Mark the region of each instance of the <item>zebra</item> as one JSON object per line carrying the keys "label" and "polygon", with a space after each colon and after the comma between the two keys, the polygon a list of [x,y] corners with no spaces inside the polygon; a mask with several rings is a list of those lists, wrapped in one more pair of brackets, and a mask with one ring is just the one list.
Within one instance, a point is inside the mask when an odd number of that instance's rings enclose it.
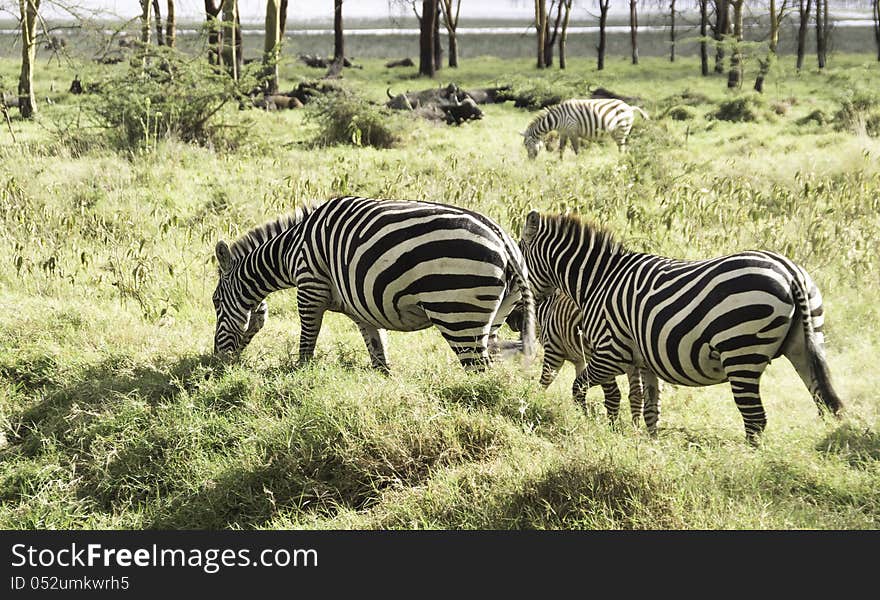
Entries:
{"label": "zebra", "polygon": [[357,325],[366,344],[373,368],[389,372],[386,350],[386,330],[413,331],[436,326],[466,369],[483,369],[489,361],[488,345],[516,302],[524,304],[526,325],[521,337],[527,361],[534,353],[534,306],[524,260],[516,243],[497,223],[476,212],[437,203],[382,200],[345,195],[302,209],[253,229],[230,245],[221,239],[214,247],[220,275],[213,297],[216,316],[214,353],[239,355],[265,323],[268,315],[267,294],[296,286],[301,329],[299,364],[311,361],[324,314],[327,310],[347,314]]}
{"label": "zebra", "polygon": [[530,123],[522,134],[529,159],[534,159],[543,144],[543,138],[551,131],[557,131],[559,135],[559,155],[561,160],[563,156],[566,142],[570,141],[574,153],[578,154],[581,137],[596,139],[605,131],[616,141],[620,152],[625,152],[627,138],[633,126],[634,112],[638,112],[644,119],[650,119],[647,113],[639,107],[631,106],[619,99],[569,99],[545,110]]}
{"label": "zebra", "polygon": [[[544,355],[540,383],[545,388],[552,384],[565,362],[571,362],[575,368],[576,375],[580,375],[585,369],[590,356],[590,350],[583,336],[583,314],[571,298],[558,290],[536,304],[535,310],[540,341],[544,348]],[[629,385],[629,402],[633,425],[637,426],[642,413],[643,402],[642,383],[638,368],[630,364],[625,370]],[[615,379],[613,378],[601,384],[605,399],[604,404],[612,421],[615,421],[619,409],[621,394]],[[515,331],[519,331],[522,318],[521,307],[516,307],[508,317],[507,324]]]}
{"label": "zebra", "polygon": [[771,360],[783,355],[792,363],[822,414],[826,408],[839,417],[844,405],[832,385],[824,347],[822,294],[806,271],[786,257],[769,251],[748,251],[715,258],[688,261],[629,251],[606,229],[572,215],[550,215],[531,211],[526,218],[520,244],[528,267],[536,303],[558,289],[573,298],[584,313],[585,341],[592,351],[584,371],[576,378],[572,388],[575,399],[581,399],[589,386],[605,383],[632,364],[639,366],[645,393],[645,421],[649,432],[654,435],[659,417],[658,377],[673,384],[700,386],[729,382],[744,423],[747,441],[756,446],[767,424],[759,390],[760,377]]}

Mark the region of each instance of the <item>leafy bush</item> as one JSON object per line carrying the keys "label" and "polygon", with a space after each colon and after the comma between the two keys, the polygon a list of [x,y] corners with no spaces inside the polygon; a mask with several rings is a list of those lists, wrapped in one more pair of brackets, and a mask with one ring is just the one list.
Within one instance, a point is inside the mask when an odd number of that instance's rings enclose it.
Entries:
{"label": "leafy bush", "polygon": [[864,128],[868,135],[875,136],[880,136],[880,95],[874,91],[858,90],[849,90],[842,100],[841,107],[833,116],[834,125],[836,129],[857,132]]}
{"label": "leafy bush", "polygon": [[721,103],[718,110],[714,113],[714,117],[720,120],[732,122],[756,122],[769,119],[769,114],[765,100],[760,96],[752,94],[750,95],[744,95]]}
{"label": "leafy bush", "polygon": [[804,126],[812,124],[820,125],[824,125],[829,122],[829,118],[825,112],[820,109],[815,109],[807,115],[796,121],[797,125]]}
{"label": "leafy bush", "polygon": [[341,91],[339,93],[331,94],[316,98],[307,108],[306,120],[317,124],[319,130],[314,143],[321,145],[348,144],[358,146],[370,146],[380,148],[389,148],[397,144],[401,138],[402,122],[399,117],[389,110],[379,106],[349,92]]}
{"label": "leafy bush", "polygon": [[671,108],[665,114],[674,120],[681,121],[691,120],[697,117],[697,113],[692,107],[684,105],[679,105]]}
{"label": "leafy bush", "polygon": [[204,144],[217,142],[221,125],[221,109],[230,102],[244,97],[242,90],[256,87],[256,78],[244,75],[236,83],[227,73],[209,64],[203,57],[193,58],[169,48],[151,48],[145,64],[139,59],[134,59],[128,68],[100,82],[98,95],[86,107],[117,145],[127,148],[148,148],[158,140],[172,138]]}

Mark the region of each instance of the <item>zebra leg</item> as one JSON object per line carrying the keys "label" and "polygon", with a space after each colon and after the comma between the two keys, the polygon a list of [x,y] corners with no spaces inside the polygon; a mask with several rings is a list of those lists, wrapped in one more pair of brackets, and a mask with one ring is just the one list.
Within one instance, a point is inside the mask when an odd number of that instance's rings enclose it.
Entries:
{"label": "zebra leg", "polygon": [[744,370],[741,365],[737,365],[727,373],[737,407],[743,418],[747,442],[754,446],[758,445],[760,437],[766,426],[766,415],[761,402],[759,387],[759,380],[764,368],[757,370]]}
{"label": "zebra leg", "polygon": [[455,353],[464,368],[469,371],[484,371],[490,363],[488,351],[488,339],[491,332],[492,323],[488,322],[478,328],[468,326],[468,329],[463,331],[454,321],[449,321],[449,315],[440,314],[425,310],[425,313],[444,338]]}
{"label": "zebra leg", "polygon": [[321,290],[307,289],[300,287],[297,293],[297,298],[301,328],[299,355],[299,366],[305,365],[313,358],[317,339],[322,323],[327,304],[324,295]]}
{"label": "zebra leg", "polygon": [[604,395],[604,403],[609,419],[613,427],[616,424],[620,406],[621,393],[614,377],[607,382],[601,385]]}
{"label": "zebra leg", "polygon": [[642,385],[642,380],[639,373],[639,369],[635,367],[627,368],[626,373],[629,385],[629,393],[628,395],[633,426],[637,428],[642,415],[644,400]]}
{"label": "zebra leg", "polygon": [[383,329],[379,329],[370,324],[362,323],[357,323],[358,327],[367,347],[370,357],[372,368],[386,374],[390,372],[386,354],[387,340],[387,332]]}
{"label": "zebra leg", "polygon": [[560,132],[559,139],[559,157],[562,161],[564,152],[565,146],[569,138],[566,134]]}
{"label": "zebra leg", "polygon": [[[552,349],[545,348],[544,356],[540,381],[540,384],[545,388],[552,384],[556,378],[560,369],[564,363],[564,357]],[[582,369],[577,371],[580,373]]]}
{"label": "zebra leg", "polygon": [[645,369],[640,369],[639,374],[641,377],[644,394],[644,418],[647,430],[651,436],[657,436],[657,425],[659,421],[660,414],[659,381],[656,375],[652,372]]}
{"label": "zebra leg", "polygon": [[572,149],[575,155],[578,155],[579,151],[579,146],[580,144],[579,139],[576,135],[571,138],[571,143]]}
{"label": "zebra leg", "polygon": [[589,370],[585,369],[577,375],[573,383],[572,390],[572,394],[575,401],[578,404],[586,411],[586,393],[590,386],[588,371]]}

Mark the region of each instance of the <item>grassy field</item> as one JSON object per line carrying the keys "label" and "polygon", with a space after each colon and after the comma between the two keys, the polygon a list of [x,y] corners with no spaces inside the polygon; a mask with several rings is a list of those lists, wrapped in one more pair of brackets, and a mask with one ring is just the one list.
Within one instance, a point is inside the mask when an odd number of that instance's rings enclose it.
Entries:
{"label": "grassy field", "polygon": [[[12,120],[16,143],[2,122],[0,158],[0,528],[799,528],[874,529],[880,518],[880,369],[875,358],[880,348],[880,141],[858,126],[844,130],[797,121],[819,109],[830,117],[853,88],[880,89],[880,65],[869,55],[839,55],[824,73],[810,70],[797,77],[786,63],[770,74],[759,122],[731,123],[708,117],[731,97],[721,77],[701,78],[695,60],[646,59],[636,68],[615,57],[601,74],[590,59],[571,58],[569,70],[537,73],[529,60],[472,59],[430,81],[413,79],[413,70],[387,70],[377,58],[344,73],[344,83],[371,99],[454,81],[465,87],[516,81],[580,91],[597,84],[642,99],[653,120],[638,122],[625,158],[610,144],[596,144],[576,157],[543,154],[530,163],[518,134],[535,115],[507,104],[486,106],[484,119],[456,127],[412,121],[397,148],[312,147],[315,127],[302,110],[277,113],[229,110],[225,117],[249,132],[233,150],[165,141],[146,153],[74,144],[81,105],[94,99],[65,92],[75,72],[94,78],[94,66],[39,66],[37,88],[43,111],[35,124]],[[390,333],[391,376],[373,373],[356,327],[339,314],[326,318],[314,365],[294,371],[298,332],[294,292],[270,295],[270,319],[236,366],[219,365],[210,356],[213,332],[214,244],[310,200],[340,193],[446,202],[485,212],[517,235],[527,209],[574,210],[609,225],[629,247],[691,259],[753,248],[782,251],[808,268],[826,298],[829,363],[849,412],[842,421],[821,420],[792,367],[782,359],[771,366],[761,385],[770,422],[761,449],[749,448],[728,386],[663,389],[660,435],[654,440],[625,422],[617,432],[607,425],[598,390],[591,390],[589,415],[572,405],[570,366],[546,392],[537,383],[539,364],[499,363],[485,374],[465,375],[438,332]],[[315,72],[289,61],[282,66],[283,89]],[[688,104],[693,120],[675,121],[665,111]],[[2,61],[0,79],[15,82],[16,63]]]}

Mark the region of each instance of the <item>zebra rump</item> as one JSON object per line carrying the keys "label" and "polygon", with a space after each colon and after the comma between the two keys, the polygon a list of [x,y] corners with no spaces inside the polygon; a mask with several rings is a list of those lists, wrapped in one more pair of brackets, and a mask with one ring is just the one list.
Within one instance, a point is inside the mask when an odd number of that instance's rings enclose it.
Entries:
{"label": "zebra rump", "polygon": [[220,272],[214,299],[217,321],[215,331],[215,353],[239,353],[266,322],[268,293],[295,286],[301,327],[299,362],[311,360],[325,311],[346,313],[358,326],[369,351],[373,368],[388,370],[385,330],[413,331],[433,326],[439,329],[464,366],[480,368],[488,361],[488,344],[516,302],[525,304],[528,323],[521,337],[527,359],[534,354],[534,308],[525,262],[517,245],[498,224],[479,213],[437,203],[381,200],[349,196],[336,198],[256,228],[231,245],[219,241],[215,250]]}
{"label": "zebra rump", "polygon": [[584,315],[585,344],[593,351],[582,374],[575,381],[573,392],[577,398],[590,386],[604,383],[633,364],[639,366],[645,387],[645,422],[653,433],[659,416],[657,377],[679,385],[700,386],[729,382],[749,440],[754,443],[767,424],[759,390],[759,379],[770,361],[784,354],[790,361],[820,408],[839,414],[844,406],[833,388],[825,356],[823,331],[824,313],[820,291],[804,269],[780,254],[762,251],[749,251],[711,259],[688,261],[629,251],[616,241],[610,232],[573,216],[545,215],[533,211],[527,216],[520,245],[528,266],[537,302],[559,289],[574,300]]}

